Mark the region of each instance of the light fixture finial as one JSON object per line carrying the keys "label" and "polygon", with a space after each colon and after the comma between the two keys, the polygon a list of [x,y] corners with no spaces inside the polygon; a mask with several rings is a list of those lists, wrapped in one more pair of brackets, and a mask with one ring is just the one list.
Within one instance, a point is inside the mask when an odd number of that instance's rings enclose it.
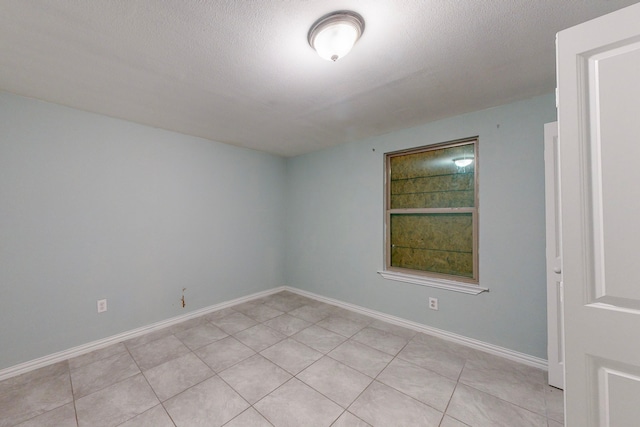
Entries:
{"label": "light fixture finial", "polygon": [[361,15],[352,11],[336,11],[322,17],[313,24],[308,34],[308,41],[311,47],[313,47],[322,58],[333,61],[336,61],[349,53],[364,31],[364,21]]}

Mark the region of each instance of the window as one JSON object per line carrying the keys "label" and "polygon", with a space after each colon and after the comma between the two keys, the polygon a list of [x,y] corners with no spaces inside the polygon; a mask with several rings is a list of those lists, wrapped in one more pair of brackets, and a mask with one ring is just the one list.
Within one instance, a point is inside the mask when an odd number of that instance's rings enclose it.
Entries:
{"label": "window", "polygon": [[478,213],[477,176],[478,170],[477,137],[386,154],[385,241],[386,266],[384,272],[380,272],[385,278],[456,290],[469,293],[479,293],[486,289],[478,287]]}

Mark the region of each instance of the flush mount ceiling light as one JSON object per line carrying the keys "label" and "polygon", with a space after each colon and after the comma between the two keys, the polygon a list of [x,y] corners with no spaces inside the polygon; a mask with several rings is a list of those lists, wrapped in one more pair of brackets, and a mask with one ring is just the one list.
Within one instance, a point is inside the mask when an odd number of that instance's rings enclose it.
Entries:
{"label": "flush mount ceiling light", "polygon": [[336,61],[349,53],[364,31],[364,21],[361,15],[352,11],[337,11],[324,16],[314,23],[308,34],[308,42],[317,52],[321,57],[327,60]]}

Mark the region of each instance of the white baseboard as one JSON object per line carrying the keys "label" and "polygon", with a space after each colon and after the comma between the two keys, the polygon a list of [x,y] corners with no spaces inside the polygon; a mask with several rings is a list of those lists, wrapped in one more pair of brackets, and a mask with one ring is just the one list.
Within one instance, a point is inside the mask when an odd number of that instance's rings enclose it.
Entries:
{"label": "white baseboard", "polygon": [[281,289],[333,305],[390,323],[420,332],[473,348],[530,366],[548,371],[548,365],[547,360],[509,349],[453,333],[414,322],[394,316],[373,310],[319,295],[306,291],[286,286]]}
{"label": "white baseboard", "polygon": [[369,309],[288,286],[282,286],[207,307],[182,315],[158,322],[65,350],[0,370],[0,381],[37,369],[78,356],[136,337],[197,317],[216,311],[279,292],[284,290],[349,310],[380,320],[460,344],[544,370],[549,368],[546,360],[505,348],[456,334]]}
{"label": "white baseboard", "polygon": [[133,338],[197,317],[216,311],[279,292],[285,290],[285,287],[279,287],[256,293],[243,297],[210,306],[168,319],[85,344],[55,353],[10,367],[0,370],[0,381],[37,369],[78,356]]}

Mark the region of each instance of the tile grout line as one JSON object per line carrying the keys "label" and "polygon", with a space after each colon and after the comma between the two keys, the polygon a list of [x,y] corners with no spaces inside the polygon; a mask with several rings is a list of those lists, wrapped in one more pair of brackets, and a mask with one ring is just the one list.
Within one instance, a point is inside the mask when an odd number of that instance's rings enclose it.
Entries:
{"label": "tile grout line", "polygon": [[[369,387],[376,381],[389,387],[407,397],[415,401],[428,406],[436,411],[441,412],[437,409],[432,407],[432,406],[413,397],[408,395],[400,390],[383,382],[378,380],[378,378],[383,371],[395,360],[397,359],[400,353],[414,338],[410,338],[405,344],[395,355],[391,355],[393,357],[377,375],[373,378],[371,383],[351,402],[343,412],[347,412],[348,410]],[[542,415],[521,406],[505,400],[488,392],[477,389],[466,384],[460,382],[460,378],[462,377],[462,373],[468,361],[468,360],[465,356],[465,363],[460,371],[456,380],[456,384],[452,393],[448,400],[447,405],[445,409],[442,413],[441,423],[446,414],[456,389],[457,389],[459,384],[463,384],[464,385],[472,388],[475,390],[482,392],[499,399],[507,403],[512,404],[518,407],[534,414]],[[379,351],[386,354],[390,354],[373,347],[352,338],[364,329],[368,327],[387,333],[395,337],[406,339],[403,337],[401,337],[390,332],[375,328],[375,326],[371,326],[371,322],[361,328],[350,336],[346,336],[342,335],[347,340],[337,346],[332,350],[324,354],[324,356],[328,357],[337,362],[344,365],[341,361],[335,359],[328,354],[348,341],[352,341],[365,346],[374,350]],[[319,393],[333,402],[337,403],[322,393],[303,381],[296,377],[297,375],[305,370],[310,366],[311,366],[316,362],[314,362],[298,373],[294,377],[305,384],[310,387],[315,391]],[[404,361],[403,359],[398,359],[417,367],[423,369],[433,372],[438,375],[442,376],[442,375],[429,369],[416,365],[408,361]],[[353,321],[353,320],[336,314],[332,317],[337,317],[344,320]],[[312,324],[317,326],[321,321],[329,317],[333,316],[329,315]],[[287,339],[292,337],[288,335],[288,337],[266,348],[274,347],[273,346]],[[546,414],[546,398],[545,400],[545,413],[544,417],[548,419],[550,418]],[[297,308],[284,313],[296,317],[295,315],[288,314],[292,311],[296,310]],[[301,329],[303,330],[296,332],[296,333],[300,332],[305,329]],[[335,333],[335,331],[329,331]],[[361,372],[356,369],[357,372]],[[323,328],[322,326],[318,326],[319,327]],[[305,318],[301,320],[306,320]],[[268,327],[268,325],[264,325]],[[304,343],[300,343],[304,345]],[[274,391],[278,389],[276,388]]]}
{"label": "tile grout line", "polygon": [[500,397],[486,391],[481,390],[477,388],[462,382],[457,382],[459,384],[472,389],[477,392],[483,393],[510,405],[511,405],[535,415],[548,419],[547,416],[531,410],[520,405],[516,403],[511,402]]}
{"label": "tile grout line", "polygon": [[[154,394],[159,403],[159,407],[160,405],[164,411],[171,421],[175,427],[176,425],[175,420],[174,422],[173,418],[167,409],[164,405],[164,402],[160,399],[155,390],[151,385],[149,381],[144,373],[144,371],[142,370],[133,356],[129,351],[129,350],[125,343],[125,347],[136,364],[147,384]],[[152,409],[158,405],[155,406],[142,413],[137,415],[126,421],[124,422],[127,422],[138,416],[139,416],[147,412]],[[195,355],[197,357],[193,351],[190,352]],[[176,335],[172,333],[171,335],[175,336]],[[156,366],[160,366],[163,364],[160,364]],[[204,380],[198,383],[199,384],[204,381]],[[164,363],[167,363],[171,361],[168,361]],[[120,425],[124,424],[125,423],[121,423]],[[181,357],[183,356],[178,356]],[[171,398],[167,399],[168,400]]]}
{"label": "tile grout line", "polygon": [[[259,400],[253,405],[250,406],[264,417],[266,418],[266,415],[261,413],[258,409],[253,406],[275,392],[286,384],[290,382],[294,378],[299,381],[303,384],[310,388],[317,393],[326,398],[330,401],[334,403],[343,409],[343,410],[339,416],[334,420],[333,421],[331,425],[332,425],[346,412],[348,407],[346,408],[342,407],[342,405],[341,405],[330,398],[323,393],[316,389],[299,378],[298,377],[299,374],[304,371],[324,357],[328,357],[332,359],[332,360],[336,360],[327,355],[330,352],[334,350],[332,349],[327,352],[328,353],[321,352],[317,352],[323,355],[320,359],[318,359],[310,364],[310,365],[306,367],[286,381],[277,387]],[[312,326],[316,326],[318,322],[319,323],[326,318],[331,316],[330,315],[321,319],[316,322],[310,322],[306,319],[302,319],[310,323],[311,325],[289,336],[286,336],[281,340],[264,349],[265,350],[261,350],[264,351],[290,338],[302,345],[314,351],[318,351],[308,346],[304,343],[298,341],[294,338],[292,338],[293,336],[302,331]],[[297,307],[297,308],[285,312],[282,314],[288,314],[293,317],[300,319],[302,318],[300,318],[294,315],[292,315],[289,313],[301,307]],[[351,339],[349,338],[351,337],[345,337],[346,339],[345,341],[334,348],[334,349],[341,345],[345,342]],[[271,328],[267,325],[264,324],[264,322],[262,322],[258,324],[261,324],[271,329],[275,330],[276,329]],[[262,352],[258,352],[255,354],[260,354],[263,358],[264,356],[260,353]],[[268,359],[271,363],[275,363],[274,362]],[[343,364],[342,363],[338,361],[335,362]],[[271,421],[267,419],[268,422],[271,423]],[[276,330],[276,333],[277,332],[281,333],[281,332]],[[360,371],[354,370],[358,373]],[[267,307],[274,308],[272,307],[271,307],[267,305]],[[334,333],[336,333],[332,331],[328,331]],[[270,320],[272,319],[266,319],[268,320],[266,321]],[[291,373],[287,371],[290,375]],[[345,320],[349,320],[351,319],[347,319]],[[276,366],[280,366],[278,365],[276,364]],[[306,304],[302,305],[305,306]]]}
{"label": "tile grout line", "polygon": [[[157,395],[156,391],[153,388],[144,374],[143,370],[140,367],[138,363],[133,356],[129,350],[125,343],[125,347],[130,356],[138,368],[140,374],[144,379],[146,383],[151,390],[158,401],[159,404],[162,405],[162,402]],[[124,423],[129,421],[138,416],[143,414],[154,407],[158,405],[154,405],[153,407],[148,409],[148,410],[134,416],[126,420],[122,423],[121,423],[117,425],[121,425]],[[168,413],[164,407],[163,408],[167,414],[168,416]]]}
{"label": "tile grout line", "polygon": [[260,412],[258,408],[254,406],[265,399],[270,395],[275,392],[294,379],[301,381],[294,376],[293,376],[290,378],[270,392],[266,395],[261,398],[252,405],[250,406],[252,407],[271,424],[274,425],[272,421],[267,417],[267,415]]}
{"label": "tile grout line", "polygon": [[19,421],[18,424],[13,424],[15,426],[31,421],[40,416],[50,412],[54,411],[72,403],[74,407],[74,413],[76,421],[76,425],[78,425],[77,412],[75,406],[75,398],[73,390],[73,387],[71,379],[71,374],[67,359],[63,362],[67,362],[67,366],[66,373],[69,379],[69,383],[71,394],[71,401],[67,402],[43,412],[38,414],[38,413],[26,419]]}
{"label": "tile grout line", "polygon": [[[454,395],[460,383],[459,381],[465,366],[466,366],[467,362],[466,358],[465,357],[465,362],[463,365],[462,369],[461,369],[457,379],[456,378],[456,383],[449,399],[446,406],[444,412],[443,410],[443,415],[442,420],[440,424],[444,421],[444,417],[447,416],[447,412],[448,410]],[[467,423],[462,423],[465,424]]]}
{"label": "tile grout line", "polygon": [[67,365],[69,377],[69,381],[71,389],[72,400],[74,411],[75,418],[76,422],[76,426],[80,425],[78,417],[78,410],[77,412],[75,393],[73,389],[73,383],[71,373],[71,369],[70,364],[68,359],[67,361]]}
{"label": "tile grout line", "polygon": [[[409,344],[415,341],[417,337],[421,335],[419,332],[408,338],[383,329],[379,329],[372,325],[377,319],[358,313],[362,317],[372,319],[350,336],[346,336],[318,325],[321,322],[332,317],[347,321],[358,323],[358,320],[343,317],[338,314],[329,314],[314,322],[297,316],[290,313],[303,307],[315,307],[306,303],[272,318],[267,319],[261,322],[255,318],[239,311],[234,311],[249,318],[257,324],[253,325],[230,334],[223,330],[224,333],[229,335],[224,337],[203,345],[197,348],[192,349],[184,344],[171,329],[166,336],[162,336],[147,342],[130,347],[123,341],[112,345],[122,344],[124,348],[123,354],[127,354],[133,361],[139,372],[134,374],[92,392],[81,398],[86,397],[112,386],[121,383],[134,377],[141,373],[147,385],[152,391],[157,400],[174,425],[177,425],[163,404],[169,400],[195,387],[212,378],[217,377],[225,384],[245,401],[250,406],[223,424],[226,425],[251,408],[265,418],[269,424],[274,425],[271,421],[254,406],[288,383],[294,378],[317,393],[335,404],[343,410],[338,417],[331,422],[331,426],[347,412],[358,419],[361,418],[348,411],[359,398],[376,382],[389,388],[414,401],[440,412],[440,411],[429,404],[421,401],[388,384],[379,380],[380,375],[387,370],[394,361],[401,361],[417,368],[425,370],[447,379],[452,379],[432,370],[415,364],[399,357]],[[222,372],[239,364],[251,357],[259,355],[271,363],[287,372],[291,377],[274,389],[269,392],[253,404],[249,403],[245,398],[228,383],[209,365],[195,352],[198,350],[227,338],[231,338],[248,348],[254,353],[250,356],[245,358],[221,370]],[[152,369],[159,366],[190,354],[194,355],[197,359],[210,369],[213,375],[198,382],[192,385],[178,393],[168,398],[164,402],[160,400],[156,391],[152,386],[138,363],[131,352],[132,349],[158,341],[171,336],[176,339],[190,351],[187,353],[149,368]],[[302,373],[318,362],[326,357],[359,373],[371,379],[367,386],[345,407],[341,405],[298,377]],[[375,376],[371,377],[356,369],[328,355],[347,342],[356,343],[386,355],[391,356],[391,358]],[[313,361],[302,369],[295,375],[264,356],[261,353],[289,339],[291,339],[295,342],[310,350],[321,354],[320,358]],[[293,336],[313,326],[315,326],[330,333],[335,334],[345,339],[343,341],[327,351],[320,351],[298,340]],[[282,334],[284,337],[260,351],[255,350],[238,339],[235,335],[258,325],[264,326],[271,330]],[[354,337],[367,328],[370,328],[393,337],[406,341],[402,347],[394,354],[386,352],[354,339]],[[461,385],[495,398],[507,404],[512,405],[528,412],[546,418],[547,424],[552,420],[548,415],[549,411],[546,393],[546,388],[542,390],[544,406],[544,415],[521,406],[517,404],[496,396],[490,392],[484,391],[460,381],[470,359],[464,355],[464,363],[455,381],[455,386],[453,391],[442,414],[439,425],[443,422],[456,391]],[[291,335],[284,334],[264,323],[268,321],[285,314],[309,323],[309,325]],[[77,400],[74,390],[72,376],[72,370],[69,361],[72,359],[66,359],[67,367],[67,373],[71,390],[72,401],[74,409],[76,424],[79,425],[78,413],[76,405]],[[206,318],[210,313],[200,315],[204,321],[200,324],[196,324],[179,332],[181,333],[200,326],[203,324],[209,324],[221,329],[213,321]],[[78,369],[82,368],[107,359],[120,354],[120,352],[115,354],[101,358],[81,366]],[[139,414],[135,415],[119,424],[120,425],[149,411],[157,406],[155,405]],[[263,305],[269,308],[280,311],[282,311],[260,301],[255,307]],[[44,412],[43,414],[57,409],[72,402],[69,402]],[[220,320],[235,313],[231,312],[220,318]],[[200,318],[200,316],[185,320],[185,322]],[[175,327],[181,323],[166,327],[168,328]],[[161,328],[157,331],[149,332],[149,334],[163,330]],[[30,420],[42,414],[40,414],[28,419]],[[437,340],[442,338],[434,337]],[[29,421],[24,419],[22,422]],[[226,307],[232,309],[232,307]]]}

